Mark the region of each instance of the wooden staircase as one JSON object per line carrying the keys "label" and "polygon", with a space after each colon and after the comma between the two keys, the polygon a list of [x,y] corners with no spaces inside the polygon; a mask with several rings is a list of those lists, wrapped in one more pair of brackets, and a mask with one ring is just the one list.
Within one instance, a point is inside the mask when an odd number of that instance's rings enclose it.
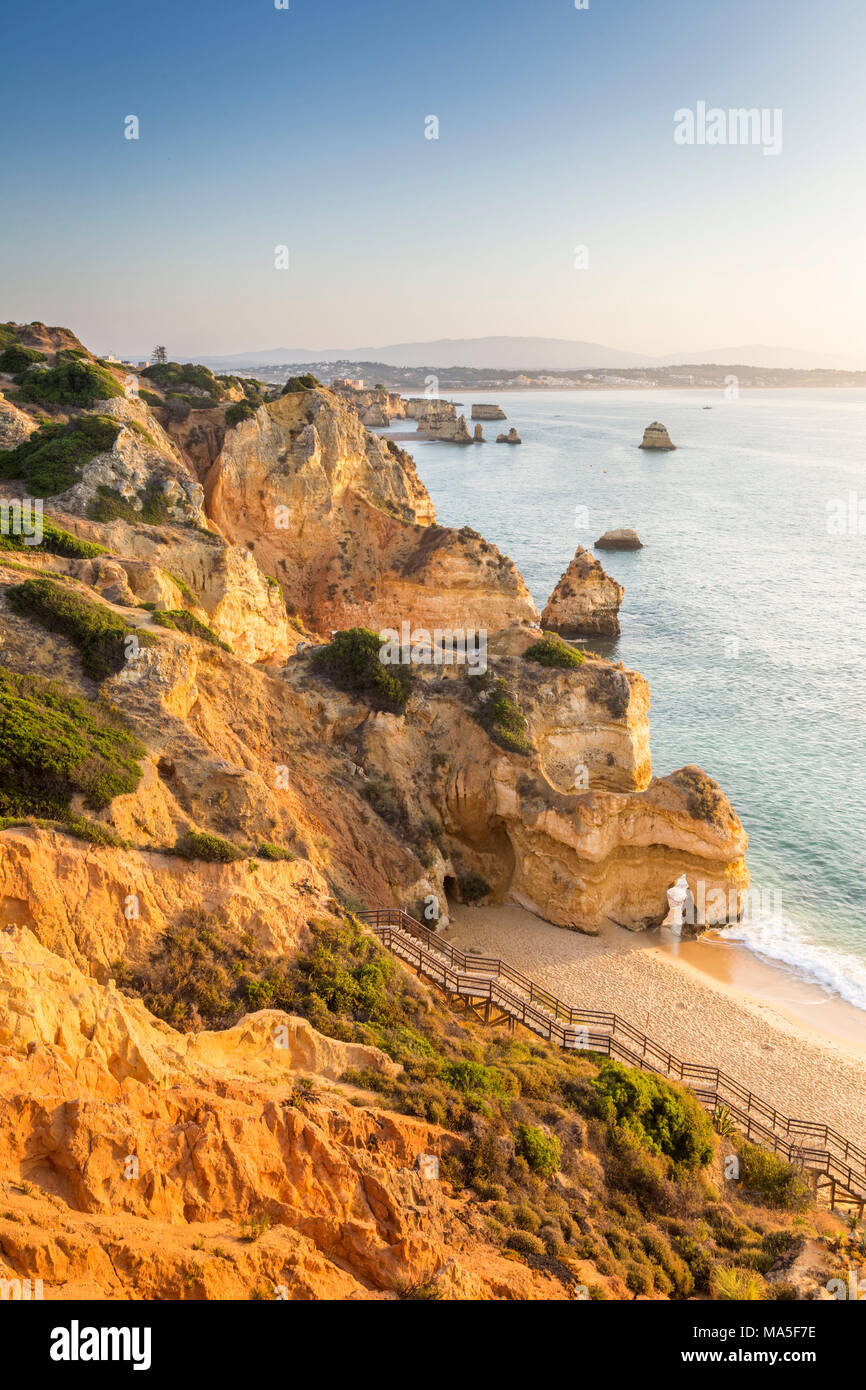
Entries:
{"label": "wooden staircase", "polygon": [[827,1197],[831,1208],[840,1205],[856,1207],[862,1218],[866,1201],[866,1152],[826,1124],[786,1116],[719,1068],[682,1060],[614,1013],[567,1005],[503,960],[461,952],[401,909],[387,908],[358,913],[386,948],[442,991],[452,1004],[485,1023],[504,1022],[512,1029],[518,1024],[567,1050],[590,1051],[688,1085],[701,1105],[713,1114],[723,1105],[735,1125],[748,1139],[794,1163],[809,1176],[816,1197]]}

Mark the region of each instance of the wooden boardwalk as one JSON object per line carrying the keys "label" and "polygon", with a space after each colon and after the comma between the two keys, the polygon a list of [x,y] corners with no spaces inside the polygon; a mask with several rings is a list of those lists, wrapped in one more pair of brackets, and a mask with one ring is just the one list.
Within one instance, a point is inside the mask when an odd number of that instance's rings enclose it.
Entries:
{"label": "wooden boardwalk", "polygon": [[446,994],[450,1002],[486,1023],[504,1022],[512,1029],[518,1024],[567,1050],[587,1050],[688,1085],[701,1105],[713,1114],[722,1105],[746,1138],[784,1157],[808,1174],[816,1195],[827,1195],[830,1205],[853,1205],[862,1218],[866,1201],[866,1152],[826,1124],[786,1116],[719,1068],[682,1060],[614,1013],[567,1005],[503,960],[461,952],[401,909],[380,909],[359,913],[385,947]]}

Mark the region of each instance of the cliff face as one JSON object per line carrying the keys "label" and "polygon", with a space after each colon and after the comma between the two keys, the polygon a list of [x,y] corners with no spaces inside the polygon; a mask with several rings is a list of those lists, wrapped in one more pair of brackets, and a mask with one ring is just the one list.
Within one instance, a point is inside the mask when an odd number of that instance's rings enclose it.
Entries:
{"label": "cliff face", "polygon": [[535,607],[515,567],[473,532],[436,527],[434,509],[408,454],[366,432],[355,414],[329,393],[313,391],[284,396],[230,433],[206,480],[208,511],[228,538],[251,548],[261,569],[279,582],[307,624],[323,633],[355,625],[399,628],[403,620],[425,627],[486,627],[493,630],[516,620],[535,619]]}
{"label": "cliff face", "polygon": [[567,638],[582,636],[616,637],[620,635],[619,609],[626,590],[606,574],[602,566],[592,554],[580,545],[567,569],[558,582],[542,614],[541,621],[543,628],[552,630]]}
{"label": "cliff face", "polygon": [[[442,1295],[460,1298],[564,1298],[561,1283],[505,1259],[485,1238],[481,1214],[415,1169],[419,1153],[441,1154],[455,1139],[434,1125],[350,1102],[332,1083],[350,1067],[387,1075],[397,1069],[379,1050],[322,1037],[305,1020],[268,1010],[249,1014],[234,1028],[185,1036],[155,1019],[140,1003],[96,982],[41,946],[24,926],[0,934],[0,1165],[4,1174],[0,1240],[0,1275],[43,1278],[45,1298],[392,1298],[398,1282],[440,1276]],[[258,1240],[243,1231],[250,1218],[261,1223]]]}

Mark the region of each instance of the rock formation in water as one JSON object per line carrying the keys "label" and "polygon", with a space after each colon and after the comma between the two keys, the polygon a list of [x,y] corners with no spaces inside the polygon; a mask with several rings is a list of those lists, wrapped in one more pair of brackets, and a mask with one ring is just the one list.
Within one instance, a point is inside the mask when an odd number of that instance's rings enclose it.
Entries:
{"label": "rock formation in water", "polygon": [[480,423],[475,425],[473,435],[473,442],[475,443],[484,442],[483,428]]}
{"label": "rock formation in water", "polygon": [[623,587],[606,574],[600,562],[582,546],[578,546],[574,556],[550,597],[541,617],[541,627],[555,631],[565,638],[585,636],[616,637],[620,635],[619,610],[625,591]]}
{"label": "rock formation in water", "polygon": [[496,443],[520,444],[522,441],[515,427],[511,427],[507,433],[502,433],[497,436]]}
{"label": "rock formation in water", "polygon": [[619,528],[605,532],[595,543],[596,548],[619,550],[633,550],[643,548],[642,544],[636,531],[629,528]]}
{"label": "rock formation in water", "polygon": [[675,450],[676,446],[671,442],[667,428],[659,422],[655,421],[646,427],[644,433],[642,441],[639,447],[646,450],[666,451]]}
{"label": "rock formation in water", "polygon": [[483,421],[488,420],[501,420],[507,418],[506,414],[501,407],[495,404],[478,403],[471,406],[471,419]]}

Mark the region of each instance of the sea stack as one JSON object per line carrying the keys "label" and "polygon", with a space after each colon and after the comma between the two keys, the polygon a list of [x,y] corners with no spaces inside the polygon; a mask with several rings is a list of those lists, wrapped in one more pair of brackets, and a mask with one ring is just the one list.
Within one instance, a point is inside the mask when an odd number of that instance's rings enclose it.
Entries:
{"label": "sea stack", "polygon": [[474,428],[473,439],[474,443],[484,442],[483,430],[480,423],[476,423]]}
{"label": "sea stack", "polygon": [[667,428],[658,421],[654,421],[645,428],[643,439],[639,447],[646,450],[659,451],[669,451],[677,449],[670,438]]}
{"label": "sea stack", "polygon": [[473,404],[471,407],[471,420],[502,420],[507,418],[505,413],[499,405],[483,403],[485,404]]}
{"label": "sea stack", "polygon": [[496,443],[520,444],[522,441],[515,427],[511,427],[508,434],[499,434],[496,439]]}
{"label": "sea stack", "polygon": [[582,546],[578,546],[574,556],[552,593],[541,616],[541,628],[554,631],[563,637],[616,637],[621,634],[618,613],[625,591],[624,587],[607,575],[599,561]]}
{"label": "sea stack", "polygon": [[604,533],[595,543],[596,548],[616,550],[634,550],[643,548],[637,533],[633,529],[625,528],[617,528]]}

